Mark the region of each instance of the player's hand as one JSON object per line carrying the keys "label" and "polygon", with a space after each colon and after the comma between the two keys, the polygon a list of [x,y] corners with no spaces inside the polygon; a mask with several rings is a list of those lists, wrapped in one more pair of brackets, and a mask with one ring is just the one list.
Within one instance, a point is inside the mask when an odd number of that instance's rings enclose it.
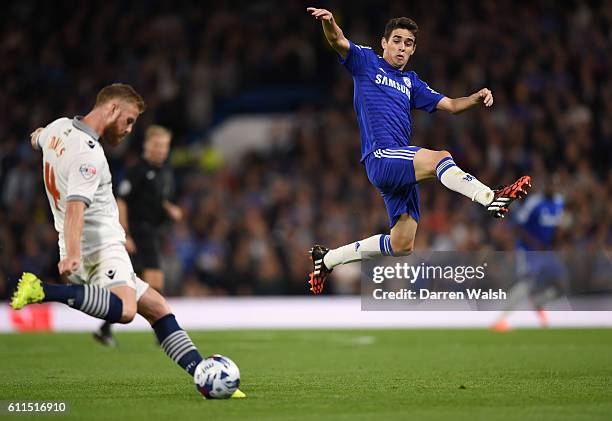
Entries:
{"label": "player's hand", "polygon": [[77,270],[80,264],[80,256],[68,256],[58,262],[58,268],[60,276],[61,277],[69,276],[70,275]]}
{"label": "player's hand", "polygon": [[308,7],[306,10],[314,17],[318,20],[330,21],[333,20],[333,16],[331,12],[325,9],[320,9],[312,7]]}
{"label": "player's hand", "polygon": [[183,213],[180,207],[171,203],[168,202],[165,207],[166,211],[169,216],[174,222],[178,222],[182,220],[183,216]]}
{"label": "player's hand", "polygon": [[486,88],[484,88],[474,94],[475,95],[478,102],[482,102],[486,107],[489,107],[493,105],[493,95],[490,89]]}
{"label": "player's hand", "polygon": [[125,246],[127,251],[129,254],[133,254],[136,253],[137,249],[136,245],[133,239],[130,235],[127,235],[126,238],[126,242]]}
{"label": "player's hand", "polygon": [[38,137],[44,128],[42,127],[40,127],[38,128],[30,134],[30,139],[31,145],[34,150],[39,150],[39,147],[37,141],[38,141]]}

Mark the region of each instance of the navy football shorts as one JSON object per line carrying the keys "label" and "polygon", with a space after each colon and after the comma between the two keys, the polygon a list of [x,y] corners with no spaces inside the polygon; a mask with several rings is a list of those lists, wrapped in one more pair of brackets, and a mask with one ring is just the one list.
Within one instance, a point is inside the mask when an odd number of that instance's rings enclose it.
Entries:
{"label": "navy football shorts", "polygon": [[416,146],[401,147],[376,150],[367,156],[365,160],[366,171],[370,182],[380,191],[385,203],[391,228],[395,225],[401,215],[407,213],[418,222],[420,217],[418,185],[416,181],[413,160],[416,153],[421,148]]}

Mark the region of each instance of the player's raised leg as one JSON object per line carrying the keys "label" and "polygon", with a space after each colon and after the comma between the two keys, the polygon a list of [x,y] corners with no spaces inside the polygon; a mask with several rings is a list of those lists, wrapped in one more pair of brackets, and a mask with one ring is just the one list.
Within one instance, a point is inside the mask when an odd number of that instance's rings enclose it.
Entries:
{"label": "player's raised leg", "polygon": [[395,255],[391,243],[391,235],[380,234],[334,249],[330,249],[321,245],[316,245],[309,251],[311,259],[313,263],[313,270],[309,275],[309,279],[310,291],[314,294],[320,294],[323,290],[325,281],[329,275],[336,266],[384,255],[389,256]]}
{"label": "player's raised leg", "polygon": [[[121,298],[124,305],[124,313],[126,310],[131,317],[130,322],[136,314],[136,298],[134,289],[127,286],[119,286],[119,287],[110,288],[112,292]],[[110,347],[116,348],[118,344],[115,338],[110,331],[113,322],[105,319],[104,323],[98,331],[94,332],[94,338],[103,344]],[[128,321],[123,323],[130,323]],[[127,308],[125,307],[127,302]]]}
{"label": "player's raised leg", "polygon": [[136,302],[134,289],[124,286],[120,286],[109,289],[95,285],[59,285],[44,283],[34,274],[26,272],[22,276],[18,284],[11,301],[11,305],[14,309],[18,310],[31,303],[52,302],[58,302],[63,303],[93,317],[109,321],[113,323],[128,323],[132,321],[136,313]]}
{"label": "player's raised leg", "polygon": [[343,264],[381,256],[404,256],[410,254],[413,250],[419,215],[419,196],[412,164],[414,155],[419,147],[407,147],[390,150],[379,150],[369,156],[365,161],[368,178],[381,194],[385,203],[391,229],[390,234],[380,234],[331,250],[321,246],[315,246],[310,252],[313,263],[313,271],[310,275],[309,283],[311,292],[318,294],[322,292],[325,280],[335,266]]}
{"label": "player's raised leg", "polygon": [[[112,331],[112,323],[106,320],[100,327],[99,329],[93,332],[93,338],[101,344],[107,346],[115,348],[119,345]],[[145,269],[142,276],[145,282],[158,291],[162,291],[164,283],[164,272],[160,269]]]}
{"label": "player's raised leg", "polygon": [[437,177],[443,185],[452,190],[462,194],[471,200],[486,206],[493,200],[494,194],[493,190],[479,181],[477,178],[465,172],[456,165],[450,153],[446,151],[437,151],[421,148],[415,155],[414,163],[415,175],[418,182]]}
{"label": "player's raised leg", "polygon": [[[150,323],[161,346],[166,355],[192,376],[197,366],[203,359],[197,348],[187,333],[179,325],[167,302],[159,292],[152,288],[148,288],[144,284],[145,291],[138,301],[137,311],[141,315]],[[245,397],[245,394],[238,389],[231,398],[238,398]],[[136,281],[144,282],[140,280]]]}
{"label": "player's raised leg", "polygon": [[457,166],[449,152],[445,151],[435,151],[422,148],[415,154],[414,161],[415,178],[418,182],[436,177],[446,187],[461,194],[482,205],[495,217],[504,217],[508,210],[510,204],[515,200],[526,196],[531,185],[531,179],[528,175],[521,177],[512,184],[493,190],[481,182],[474,176],[467,173]]}
{"label": "player's raised leg", "polygon": [[392,248],[392,255],[397,256],[405,256],[411,254],[414,248],[414,242],[418,225],[417,221],[413,217],[408,214],[402,214],[390,231],[390,244]]}
{"label": "player's raised leg", "polygon": [[315,245],[310,251],[310,255],[313,262],[313,271],[309,276],[310,291],[315,294],[320,294],[323,290],[325,281],[335,266],[381,256],[405,256],[412,253],[418,224],[416,220],[406,213],[400,216],[391,230],[390,235],[380,234],[331,250],[321,245]]}

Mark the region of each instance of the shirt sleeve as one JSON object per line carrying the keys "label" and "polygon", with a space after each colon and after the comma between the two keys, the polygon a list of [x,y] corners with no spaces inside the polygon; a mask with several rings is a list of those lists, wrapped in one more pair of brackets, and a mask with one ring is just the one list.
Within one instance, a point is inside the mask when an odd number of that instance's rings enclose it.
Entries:
{"label": "shirt sleeve", "polygon": [[88,207],[93,202],[95,193],[99,187],[102,175],[103,161],[90,153],[82,153],[75,156],[75,157],[69,165],[68,171],[66,201],[79,201],[84,202]]}
{"label": "shirt sleeve", "polygon": [[412,84],[411,107],[413,109],[425,110],[430,113],[434,112],[438,103],[445,96],[428,87],[428,84],[421,80],[415,72]]}
{"label": "shirt sleeve", "polygon": [[36,139],[36,146],[37,144],[39,150],[42,150],[46,141],[47,137],[47,126],[39,133]]}
{"label": "shirt sleeve", "polygon": [[341,64],[353,75],[359,74],[365,67],[368,60],[368,56],[373,53],[371,47],[357,45],[349,40],[349,50],[346,57],[343,59],[338,54],[338,59]]}
{"label": "shirt sleeve", "polygon": [[50,123],[46,126],[44,128],[39,134],[37,137],[36,142],[41,151],[44,147],[49,137],[50,132],[50,127],[60,120],[57,120]]}

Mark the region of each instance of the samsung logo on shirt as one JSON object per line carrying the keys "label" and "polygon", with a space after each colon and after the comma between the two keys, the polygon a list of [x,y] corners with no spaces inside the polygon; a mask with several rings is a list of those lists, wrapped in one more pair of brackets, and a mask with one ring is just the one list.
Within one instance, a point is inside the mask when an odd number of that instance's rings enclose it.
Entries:
{"label": "samsung logo on shirt", "polygon": [[379,85],[383,85],[388,86],[397,90],[407,95],[407,96],[410,101],[410,79],[404,77],[405,83],[403,84],[385,76],[378,73],[375,78],[375,83]]}

